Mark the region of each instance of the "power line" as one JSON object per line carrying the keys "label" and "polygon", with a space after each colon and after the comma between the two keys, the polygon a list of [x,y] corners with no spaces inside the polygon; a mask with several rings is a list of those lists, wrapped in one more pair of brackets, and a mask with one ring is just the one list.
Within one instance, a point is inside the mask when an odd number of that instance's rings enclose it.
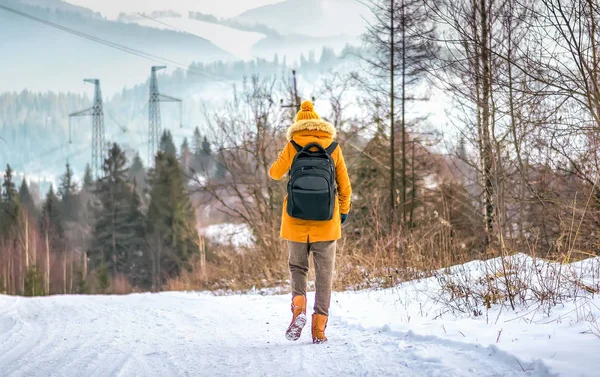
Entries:
{"label": "power line", "polygon": [[142,17],[172,29],[189,35],[197,38],[202,40],[206,42],[208,40],[198,35],[179,28],[178,28],[167,23],[138,12],[137,14]]}
{"label": "power line", "polygon": [[108,115],[116,125],[120,128],[123,133],[127,133],[128,131],[128,129],[120,123],[112,113],[107,109],[107,113]]}
{"label": "power line", "polygon": [[0,4],[0,9],[34,21],[80,37],[121,51],[127,53],[143,58],[154,61],[170,64],[187,71],[188,73],[209,78],[215,81],[225,82],[225,80],[233,80],[233,79],[225,76],[221,79],[207,73],[193,70],[184,64],[180,62],[167,58],[162,57],[107,40],[82,32],[58,24],[26,13]]}
{"label": "power line", "polygon": [[[192,36],[201,40],[205,42],[210,42],[209,40],[198,35],[179,28],[167,23],[151,17],[139,12],[137,14],[142,17],[172,29],[173,30]],[[211,75],[214,80],[224,82],[224,81],[217,78],[212,74],[206,73],[201,73],[204,75]],[[232,79],[225,76],[221,76],[228,79]]]}
{"label": "power line", "polygon": [[110,47],[144,58],[151,60],[156,60],[161,61],[165,60],[177,65],[180,63],[167,59],[161,58],[157,56],[138,50],[90,35],[55,23],[50,21],[45,20],[11,8],[0,4],[0,8],[20,16],[46,25],[63,31],[104,45]]}

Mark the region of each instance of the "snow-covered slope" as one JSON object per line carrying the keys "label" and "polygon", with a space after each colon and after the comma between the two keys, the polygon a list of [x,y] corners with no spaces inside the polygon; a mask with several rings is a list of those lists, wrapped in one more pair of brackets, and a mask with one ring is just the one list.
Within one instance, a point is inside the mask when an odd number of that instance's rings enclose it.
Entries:
{"label": "snow-covered slope", "polygon": [[[35,91],[84,91],[83,78],[101,78],[103,95],[110,95],[128,86],[132,86],[147,79],[152,65],[165,64],[171,69],[188,66],[192,62],[211,62],[219,60],[230,60],[234,57],[207,40],[172,30],[162,30],[106,20],[97,15],[66,4],[63,8],[57,9],[55,0],[46,4],[40,0],[23,2],[19,0],[1,0],[0,4],[23,14],[19,15],[4,9],[0,9],[0,44],[2,51],[0,62],[0,91],[20,91],[24,89]],[[59,27],[69,28],[75,32],[67,32]],[[53,23],[57,27],[52,27],[43,22]],[[34,17],[40,20],[35,21],[26,17]],[[102,39],[101,44],[96,38]]]}
{"label": "snow-covered slope", "polygon": [[266,36],[259,33],[242,31],[216,24],[187,18],[166,17],[153,19],[143,18],[135,21],[138,25],[168,30],[181,30],[206,39],[240,59],[248,60],[253,58],[253,45]]}
{"label": "snow-covered slope", "polygon": [[[232,17],[246,11],[254,8],[279,2],[283,0],[178,0],[171,0],[167,2],[163,0],[128,0],[124,1],[108,0],[65,0],[66,2],[88,8],[101,13],[106,17],[112,19],[117,19],[120,13],[150,12],[155,11],[173,10],[187,16],[187,11],[196,11],[214,15],[218,17]],[[46,1],[44,0],[34,0],[37,1]]]}
{"label": "snow-covered slope", "polygon": [[365,31],[366,24],[363,17],[368,17],[369,10],[357,0],[289,0],[276,4],[268,5],[247,11],[233,20],[251,25],[256,24],[267,25],[282,34],[298,34],[323,37],[345,35],[358,36]]}

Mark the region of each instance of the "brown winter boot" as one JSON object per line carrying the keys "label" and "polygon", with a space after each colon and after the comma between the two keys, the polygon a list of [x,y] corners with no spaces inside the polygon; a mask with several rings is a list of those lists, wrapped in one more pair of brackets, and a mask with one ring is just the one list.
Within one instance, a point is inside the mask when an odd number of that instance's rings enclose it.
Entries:
{"label": "brown winter boot", "polygon": [[314,313],[312,317],[312,333],[313,343],[316,344],[324,343],[328,340],[325,334],[325,330],[327,326],[328,316],[323,315]]}
{"label": "brown winter boot", "polygon": [[303,328],[306,324],[307,320],[306,313],[306,305],[307,301],[306,296],[300,296],[300,295],[293,298],[291,307],[293,315],[292,320],[286,332],[286,338],[291,341],[295,341],[299,339]]}

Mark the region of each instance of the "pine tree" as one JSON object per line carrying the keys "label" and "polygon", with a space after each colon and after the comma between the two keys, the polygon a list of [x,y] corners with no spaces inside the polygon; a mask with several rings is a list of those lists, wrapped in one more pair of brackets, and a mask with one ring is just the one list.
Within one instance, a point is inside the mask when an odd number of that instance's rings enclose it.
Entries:
{"label": "pine tree", "polygon": [[333,48],[327,47],[323,47],[319,62],[320,69],[322,70],[326,70],[333,66],[335,63],[337,59],[337,57]]}
{"label": "pine tree", "polygon": [[127,162],[125,154],[117,144],[113,144],[103,165],[103,177],[98,181],[96,192],[102,206],[97,215],[97,221],[94,231],[92,243],[92,257],[97,266],[106,266],[113,274],[127,272],[130,253],[135,251],[138,240],[135,235],[135,231],[130,221],[130,208],[132,188],[127,179],[128,170],[126,166]]}
{"label": "pine tree", "polygon": [[66,170],[64,174],[61,178],[61,182],[58,193],[62,197],[68,196],[77,194],[78,188],[78,184],[74,181],[73,172],[71,168],[69,162],[66,165]]}
{"label": "pine tree", "polygon": [[58,192],[61,199],[63,219],[66,221],[77,221],[79,208],[77,195],[78,193],[78,184],[74,181],[73,172],[68,162],[66,165],[66,170],[64,174],[61,178],[60,184]]}
{"label": "pine tree", "polygon": [[159,244],[153,244],[154,258],[159,261],[160,271],[168,276],[172,276],[180,271],[190,259],[191,255],[197,251],[196,240],[197,235],[195,223],[195,214],[186,187],[184,174],[174,156],[162,152],[157,155],[155,162],[155,168],[151,173],[150,177],[151,197],[148,212],[148,234],[159,240]]}
{"label": "pine tree", "polygon": [[174,144],[172,135],[170,131],[166,129],[161,137],[160,144],[160,151],[175,156],[177,152],[176,148]]}
{"label": "pine tree", "polygon": [[202,154],[207,157],[211,155],[212,153],[211,145],[206,136],[204,136],[202,144]]}
{"label": "pine tree", "polygon": [[138,152],[135,156],[129,169],[128,180],[135,183],[136,191],[141,197],[146,187],[146,179],[147,181],[146,172],[142,160]]}
{"label": "pine tree", "polygon": [[11,232],[18,226],[19,214],[19,202],[18,193],[13,178],[13,172],[9,164],[7,167],[2,185],[3,190],[2,195],[2,201],[0,209],[0,215],[2,218],[2,230],[5,235],[12,235]]}
{"label": "pine tree", "polygon": [[94,181],[92,176],[92,172],[91,168],[89,164],[87,164],[85,169],[85,173],[83,181],[83,188],[84,190],[89,192],[93,190]]}
{"label": "pine tree", "polygon": [[141,201],[136,188],[137,184],[134,180],[134,185],[128,208],[128,221],[133,231],[134,237],[131,244],[133,248],[129,254],[128,265],[128,275],[133,285],[146,288],[150,288],[151,284],[151,265],[149,256],[147,254],[145,241],[146,237],[146,219],[141,210]]}
{"label": "pine tree", "polygon": [[61,211],[61,205],[60,201],[56,195],[52,186],[51,186],[46,196],[46,199],[42,207],[42,217],[41,226],[42,232],[48,236],[51,250],[57,251],[62,250],[63,246],[64,232],[63,221]]}
{"label": "pine tree", "polygon": [[194,155],[199,156],[202,150],[203,142],[202,137],[201,135],[198,127],[196,127],[194,131],[193,140],[193,144],[192,146]]}
{"label": "pine tree", "polygon": [[31,215],[35,215],[36,211],[35,204],[34,200],[30,192],[26,179],[23,179],[19,191],[19,200],[21,204],[27,211]]}
{"label": "pine tree", "polygon": [[17,197],[18,192],[14,183],[13,178],[13,172],[11,167],[8,164],[4,177],[4,181],[2,185],[3,189],[3,201],[6,202],[14,201]]}
{"label": "pine tree", "polygon": [[227,174],[227,168],[226,168],[222,153],[219,153],[214,160],[214,177],[217,179],[224,179]]}
{"label": "pine tree", "polygon": [[189,147],[189,144],[187,138],[184,138],[184,140],[181,146],[181,157],[180,155],[181,165],[183,170],[186,174],[186,176],[188,175],[192,162],[192,158],[193,156],[191,151]]}

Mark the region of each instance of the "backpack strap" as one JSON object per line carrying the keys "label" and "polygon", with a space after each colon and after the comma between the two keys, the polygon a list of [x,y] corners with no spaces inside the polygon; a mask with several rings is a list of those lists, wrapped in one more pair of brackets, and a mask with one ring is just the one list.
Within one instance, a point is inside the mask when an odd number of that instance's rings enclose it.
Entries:
{"label": "backpack strap", "polygon": [[[339,145],[338,143],[334,141],[324,150],[331,156],[338,146]],[[289,142],[293,145],[297,152],[299,152],[304,148],[298,144],[293,140],[292,140]]]}
{"label": "backpack strap", "polygon": [[334,141],[326,148],[326,152],[331,156],[338,146],[339,145],[338,143]]}
{"label": "backpack strap", "polygon": [[302,147],[293,140],[290,140],[290,142],[295,148],[297,152],[299,152],[304,148]]}

